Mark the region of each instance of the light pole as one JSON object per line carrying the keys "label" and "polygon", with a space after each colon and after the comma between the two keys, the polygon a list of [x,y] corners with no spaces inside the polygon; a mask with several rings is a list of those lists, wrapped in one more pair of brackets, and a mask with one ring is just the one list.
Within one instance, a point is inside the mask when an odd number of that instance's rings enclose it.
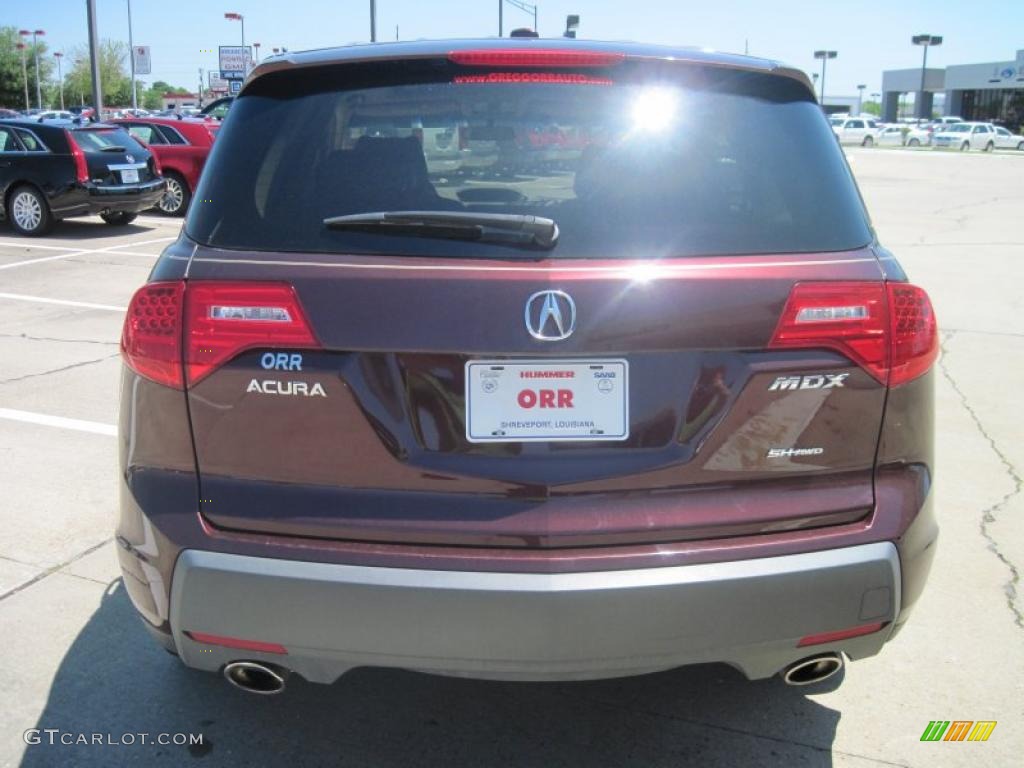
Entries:
{"label": "light pole", "polygon": [[127,4],[129,42],[130,56],[131,95],[131,102],[133,111],[138,109],[136,89],[135,54],[133,42],[133,35],[131,15],[131,4],[130,0],[126,0]]}
{"label": "light pole", "polygon": [[918,97],[914,102],[920,101],[917,105],[918,118],[926,118],[930,116],[925,114],[925,79],[928,48],[931,46],[937,46],[942,44],[943,40],[943,36],[935,36],[927,34],[921,34],[912,36],[912,44],[923,47],[923,56],[920,83],[920,89]]}
{"label": "light pole", "polygon": [[879,109],[879,117],[881,117],[883,113],[882,110],[881,97],[881,93],[874,92],[869,95],[878,105]]}
{"label": "light pole", "polygon": [[818,95],[818,90],[817,88],[820,75],[816,72],[812,74],[812,78],[814,91],[816,96]]}
{"label": "light pole", "polygon": [[498,34],[499,38],[503,36],[503,8],[504,0],[498,0]]}
{"label": "light pole", "polygon": [[[27,48],[26,44],[20,41],[16,46],[21,52],[21,57],[23,74],[25,105],[25,110],[28,111],[30,107],[27,72],[26,56],[25,52]],[[23,31],[18,34],[28,34],[28,31]]]}
{"label": "light pole", "polygon": [[234,12],[224,12],[224,19],[239,21],[241,24],[241,44],[243,48],[245,46],[244,25],[244,17],[242,14]]}
{"label": "light pole", "polygon": [[34,61],[35,67],[35,73],[37,97],[37,107],[42,110],[41,93],[41,85],[39,75],[39,64],[38,51],[37,36],[42,36],[45,34],[44,30],[37,29],[32,32]]}
{"label": "light pole", "polygon": [[370,38],[371,42],[376,42],[376,5],[375,0],[370,0]]}
{"label": "light pole", "polygon": [[863,95],[866,88],[866,84],[860,84],[856,86],[859,92],[858,101],[858,116],[862,113],[863,109]]}
{"label": "light pole", "polygon": [[92,91],[94,115],[93,120],[98,121],[102,120],[103,105],[102,100],[102,88],[100,66],[100,51],[95,0],[87,0],[87,21],[89,37],[90,63],[92,78]]}
{"label": "light pole", "polygon": [[259,63],[259,57],[258,59],[260,45],[261,45],[258,41],[253,43],[255,63]]}
{"label": "light pole", "polygon": [[576,38],[580,20],[580,16],[576,14],[567,15],[566,22],[566,29],[564,33],[564,37],[569,38]]}
{"label": "light pole", "polygon": [[822,59],[821,88],[820,100],[822,109],[827,112],[825,108],[825,94],[826,66],[827,60],[837,58],[837,52],[829,50],[819,50],[814,52],[814,59]]}
{"label": "light pole", "polygon": [[62,59],[64,54],[60,52],[54,52],[54,57],[56,58],[58,70],[58,77],[60,93],[60,106],[61,110],[65,110],[64,91],[64,87],[62,73]]}

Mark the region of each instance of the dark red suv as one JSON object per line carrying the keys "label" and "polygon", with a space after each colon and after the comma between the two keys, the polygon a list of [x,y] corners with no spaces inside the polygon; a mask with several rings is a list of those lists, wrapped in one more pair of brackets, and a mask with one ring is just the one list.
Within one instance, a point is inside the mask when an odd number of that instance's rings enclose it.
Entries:
{"label": "dark red suv", "polygon": [[[789,683],[811,683],[880,650],[906,620],[924,585],[938,532],[931,509],[933,374],[938,342],[931,304],[877,241],[846,162],[804,74],[769,61],[679,49],[576,41],[504,40],[374,45],[297,54],[259,65],[234,103],[183,231],[131,302],[123,335],[120,555],[126,587],[152,634],[190,666],[219,671],[249,691],[281,691],[290,672],[324,683],[362,664],[501,679],[574,679],[635,674],[701,662],[728,662],[753,679],[781,673]],[[530,141],[540,125],[559,142]]]}

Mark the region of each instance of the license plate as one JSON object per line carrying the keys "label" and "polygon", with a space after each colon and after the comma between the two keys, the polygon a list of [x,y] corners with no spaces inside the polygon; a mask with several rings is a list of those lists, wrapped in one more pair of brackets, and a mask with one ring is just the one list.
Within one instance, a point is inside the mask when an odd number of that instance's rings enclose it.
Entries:
{"label": "license plate", "polygon": [[139,179],[139,174],[137,169],[128,169],[120,171],[122,183],[138,183]]}
{"label": "license plate", "polygon": [[628,401],[628,364],[626,360],[591,360],[469,361],[465,365],[467,425],[467,439],[472,442],[620,441],[629,437]]}

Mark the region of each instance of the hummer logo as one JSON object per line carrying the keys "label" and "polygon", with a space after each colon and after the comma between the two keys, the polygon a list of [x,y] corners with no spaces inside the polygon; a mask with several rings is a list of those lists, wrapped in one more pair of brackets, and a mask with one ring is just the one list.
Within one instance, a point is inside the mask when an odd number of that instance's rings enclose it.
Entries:
{"label": "hummer logo", "polygon": [[844,387],[844,381],[849,376],[848,372],[840,374],[820,374],[800,376],[780,376],[769,386],[769,391],[788,390],[827,389]]}

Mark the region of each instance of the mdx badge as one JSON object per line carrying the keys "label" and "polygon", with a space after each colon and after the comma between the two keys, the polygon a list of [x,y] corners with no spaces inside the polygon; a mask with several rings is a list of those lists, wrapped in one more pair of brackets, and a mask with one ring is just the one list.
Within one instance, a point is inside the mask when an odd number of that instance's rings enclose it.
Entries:
{"label": "mdx badge", "polygon": [[573,333],[576,322],[576,308],[573,299],[565,292],[558,290],[545,290],[533,294],[527,299],[524,316],[526,328],[533,338],[545,341],[559,341],[567,338]]}
{"label": "mdx badge", "polygon": [[844,387],[844,381],[849,376],[848,372],[840,374],[819,374],[799,376],[780,376],[768,387],[769,391],[818,389],[839,388]]}

